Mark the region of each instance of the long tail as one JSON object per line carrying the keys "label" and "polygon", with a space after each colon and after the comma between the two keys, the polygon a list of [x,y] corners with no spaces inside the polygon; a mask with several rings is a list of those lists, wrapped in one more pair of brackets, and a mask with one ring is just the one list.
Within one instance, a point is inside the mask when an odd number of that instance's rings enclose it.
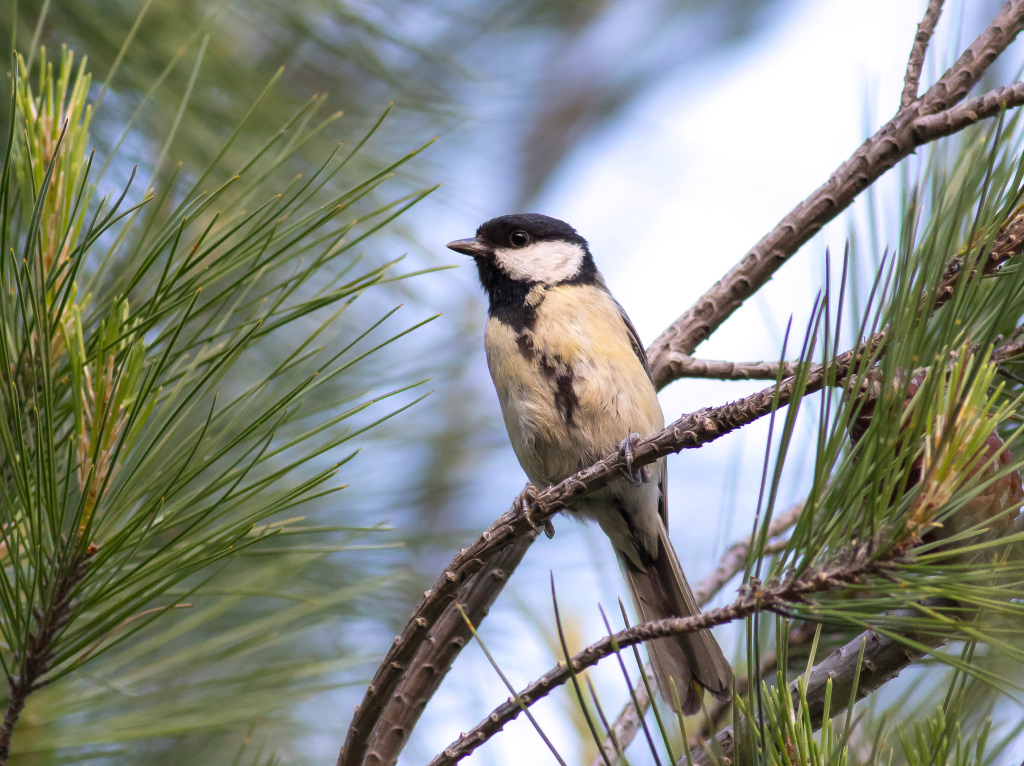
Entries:
{"label": "long tail", "polygon": [[[672,707],[688,715],[699,712],[703,689],[710,691],[716,698],[728,700],[732,692],[732,670],[710,630],[703,630],[648,642],[648,646],[655,677],[662,696]],[[620,553],[619,561],[632,596],[639,619],[647,621],[668,617],[696,615],[700,612],[663,524],[659,524],[659,556],[642,571]]]}

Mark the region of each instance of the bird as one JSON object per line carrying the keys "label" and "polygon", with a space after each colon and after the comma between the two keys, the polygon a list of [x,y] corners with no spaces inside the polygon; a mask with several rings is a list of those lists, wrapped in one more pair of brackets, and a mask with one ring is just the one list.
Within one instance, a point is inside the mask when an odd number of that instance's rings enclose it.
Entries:
{"label": "bird", "polygon": [[[486,358],[512,447],[532,487],[550,486],[619,450],[625,461],[624,475],[570,506],[567,513],[582,520],[596,522],[611,541],[640,621],[698,615],[700,611],[668,535],[666,458],[636,471],[631,464],[635,441],[662,430],[664,420],[644,346],[622,306],[612,296],[596,266],[586,240],[566,222],[542,214],[524,213],[497,217],[480,224],[474,237],[448,242],[448,249],[472,257],[489,304],[485,334]],[[732,695],[732,670],[713,634],[705,629],[651,641],[649,648],[654,675],[663,698],[677,711],[691,715],[700,709],[704,690],[725,701]]]}

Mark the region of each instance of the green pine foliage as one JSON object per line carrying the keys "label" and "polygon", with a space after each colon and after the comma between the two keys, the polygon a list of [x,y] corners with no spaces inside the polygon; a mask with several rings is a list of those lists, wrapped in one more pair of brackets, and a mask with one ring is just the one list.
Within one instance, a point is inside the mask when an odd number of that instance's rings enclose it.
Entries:
{"label": "green pine foliage", "polygon": [[[11,77],[13,112],[0,181],[0,583],[0,665],[11,681],[7,715],[28,703],[14,730],[14,753],[57,761],[161,748],[161,738],[200,733],[210,762],[265,760],[271,750],[241,749],[255,720],[268,725],[309,694],[339,684],[358,655],[312,649],[298,660],[294,649],[323,618],[354,610],[359,599],[389,587],[387,582],[338,565],[346,551],[389,544],[373,538],[382,529],[327,526],[303,515],[318,504],[342,502],[337,494],[357,436],[422,399],[421,380],[371,395],[344,383],[361,362],[422,324],[401,326],[380,301],[357,300],[411,274],[396,271],[396,262],[371,263],[360,252],[374,234],[431,190],[388,192],[388,181],[418,150],[363,176],[352,161],[370,135],[351,148],[338,146],[311,172],[293,176],[288,167],[300,147],[333,129],[337,114],[322,115],[322,99],[311,98],[240,165],[225,168],[221,161],[261,107],[258,100],[209,168],[179,165],[144,188],[135,173],[118,187],[100,166],[89,131],[97,97],[86,63],[65,49],[55,61],[42,49],[33,68],[20,56]],[[187,107],[187,91],[152,171],[162,166]],[[196,746],[186,739],[174,751],[175,763]],[[199,55],[190,82],[201,73]]]}
{"label": "green pine foliage", "polygon": [[[1024,408],[1018,358],[999,355],[1024,315],[1024,287],[1016,259],[991,275],[982,275],[986,260],[1020,216],[1024,190],[1019,116],[966,132],[953,159],[932,151],[919,184],[907,194],[898,246],[886,257],[866,300],[853,311],[841,291],[828,284],[804,340],[804,359],[828,364],[851,340],[868,343],[848,379],[779,413],[776,439],[747,573],[768,583],[796,575],[824,577],[860,566],[862,577],[793,605],[781,627],[759,618],[748,620],[745,676],[765,655],[778,656],[778,674],[750,673],[750,690],[736,702],[737,748],[772,764],[933,763],[996,764],[1013,742],[996,704],[1019,696],[1023,608],[1018,597],[1024,584],[1024,533],[1016,520],[1021,496],[1000,494],[1024,467],[1024,451],[1017,430]],[[845,700],[837,717],[814,723],[805,694],[804,671],[867,628],[929,656],[919,664],[929,669],[891,705],[872,699],[848,710]],[[813,475],[800,518],[782,552],[766,554],[767,530],[782,486],[798,421],[815,422]],[[818,626],[810,656],[788,644],[794,625]],[[853,250],[851,261],[871,257]]]}

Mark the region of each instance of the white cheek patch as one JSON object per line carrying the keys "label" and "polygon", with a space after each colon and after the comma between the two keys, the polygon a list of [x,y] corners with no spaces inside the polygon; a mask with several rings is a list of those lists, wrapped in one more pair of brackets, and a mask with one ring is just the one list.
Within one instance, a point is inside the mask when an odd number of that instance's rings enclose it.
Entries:
{"label": "white cheek patch", "polygon": [[579,244],[563,241],[546,241],[535,243],[523,248],[503,248],[495,250],[494,255],[496,264],[506,275],[515,280],[532,281],[548,284],[554,284],[571,278],[579,271],[585,255],[583,248]]}

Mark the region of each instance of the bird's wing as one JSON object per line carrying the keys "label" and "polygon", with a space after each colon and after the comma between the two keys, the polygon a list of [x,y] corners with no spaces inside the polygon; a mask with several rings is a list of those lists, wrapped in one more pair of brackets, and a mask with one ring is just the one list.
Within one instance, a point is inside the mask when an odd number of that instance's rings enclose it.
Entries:
{"label": "bird's wing", "polygon": [[636,330],[622,306],[613,297],[612,299],[620,313],[621,318],[625,326],[633,351],[637,356],[648,376],[653,384],[653,375],[650,367],[645,349]]}
{"label": "bird's wing", "polygon": [[[653,385],[653,376],[645,349],[634,326],[622,306],[613,298],[627,331],[631,346],[638,358]],[[667,495],[667,473],[664,458],[655,463],[651,468],[656,477],[660,490],[660,494],[658,511],[666,530],[668,526]]]}

